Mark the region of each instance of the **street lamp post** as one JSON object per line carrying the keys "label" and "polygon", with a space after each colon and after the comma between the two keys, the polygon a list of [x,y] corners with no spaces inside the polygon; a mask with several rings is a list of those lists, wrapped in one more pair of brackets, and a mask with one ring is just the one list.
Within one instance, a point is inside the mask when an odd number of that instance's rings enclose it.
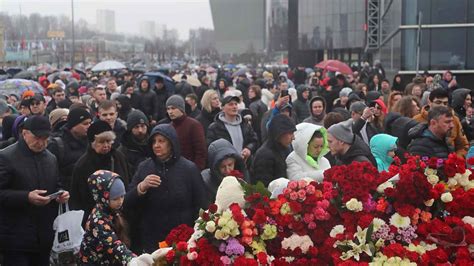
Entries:
{"label": "street lamp post", "polygon": [[74,0],[71,0],[71,4],[72,18],[72,46],[71,63],[71,69],[74,68],[75,54],[75,37],[74,14]]}

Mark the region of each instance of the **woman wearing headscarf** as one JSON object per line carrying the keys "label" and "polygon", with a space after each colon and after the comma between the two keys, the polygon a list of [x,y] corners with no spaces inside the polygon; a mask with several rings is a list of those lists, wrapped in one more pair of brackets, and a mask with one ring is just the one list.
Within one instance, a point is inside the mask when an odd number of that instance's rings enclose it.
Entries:
{"label": "woman wearing headscarf", "polygon": [[130,226],[136,229],[137,238],[132,240],[132,247],[136,250],[143,251],[150,253],[157,249],[157,243],[164,240],[168,233],[175,227],[181,224],[193,225],[200,208],[207,208],[208,201],[205,192],[204,184],[199,170],[195,164],[181,156],[180,148],[176,131],[171,124],[160,124],[153,129],[149,138],[149,144],[153,152],[152,157],[142,162],[138,167],[125,198],[125,211],[131,210],[136,213],[135,223]]}
{"label": "woman wearing headscarf", "polygon": [[287,169],[287,175],[290,180],[297,180],[305,178],[310,178],[321,183],[323,179],[323,174],[325,170],[330,168],[331,166],[328,160],[324,157],[329,151],[326,129],[320,126],[308,123],[301,123],[296,126],[295,139],[292,144],[294,149],[286,159]]}
{"label": "woman wearing headscarf", "polygon": [[370,142],[370,146],[371,152],[376,160],[377,164],[378,171],[380,172],[384,171],[388,171],[389,167],[393,161],[393,157],[395,156],[395,152],[397,149],[397,142],[398,138],[387,134],[377,134],[371,138]]}
{"label": "woman wearing headscarf", "polygon": [[249,178],[245,163],[241,156],[230,142],[224,139],[218,139],[211,143],[208,148],[208,160],[209,168],[202,171],[201,174],[206,188],[207,196],[210,202],[214,202],[218,188],[223,178],[229,175],[233,175],[248,182]]}
{"label": "woman wearing headscarf", "polygon": [[324,98],[320,96],[314,96],[310,101],[310,102],[309,106],[311,115],[307,118],[302,121],[305,122],[310,123],[321,126],[323,125],[323,121],[326,114],[326,102]]}

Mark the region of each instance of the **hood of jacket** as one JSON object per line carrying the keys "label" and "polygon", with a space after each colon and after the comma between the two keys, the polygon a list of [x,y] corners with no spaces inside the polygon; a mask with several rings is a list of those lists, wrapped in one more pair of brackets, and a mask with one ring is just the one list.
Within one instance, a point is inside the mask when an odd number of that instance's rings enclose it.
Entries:
{"label": "hood of jacket", "polygon": [[[312,117],[316,118],[318,120],[322,120],[324,117],[326,113],[326,110],[327,106],[325,98],[320,96],[316,96],[312,98],[311,99],[309,103],[310,112]],[[314,101],[316,101],[317,100],[322,101],[323,105],[323,112],[319,115],[315,116],[312,111],[312,105]]]}
{"label": "hood of jacket", "polygon": [[87,181],[88,182],[89,190],[91,191],[92,195],[97,207],[104,209],[109,209],[110,193],[110,189],[112,185],[116,178],[122,178],[118,174],[105,170],[98,170],[90,176]]}
{"label": "hood of jacket", "polygon": [[[143,92],[147,92],[151,90],[151,85],[149,80],[147,76],[143,76],[138,82],[138,89]],[[145,90],[141,87],[142,81],[147,81],[148,85],[148,88],[149,89]]]}
{"label": "hood of jacket", "polygon": [[269,125],[268,132],[268,139],[274,143],[277,143],[278,139],[282,134],[296,131],[296,128],[294,124],[290,118],[285,115],[281,114],[279,114],[274,117],[273,118]]}
{"label": "hood of jacket", "polygon": [[413,127],[408,131],[408,135],[410,139],[418,138],[422,136],[424,132],[424,131],[428,129],[428,124],[426,123],[419,123],[419,124]]}
{"label": "hood of jacket", "polygon": [[371,151],[377,162],[377,166],[379,171],[384,170],[388,170],[388,168],[393,161],[392,157],[388,156],[388,152],[395,149],[397,146],[397,142],[398,138],[387,134],[378,134],[373,136],[370,140],[370,147]]}
{"label": "hood of jacket", "polygon": [[236,160],[234,168],[235,170],[239,170],[244,175],[245,168],[245,164],[241,156],[230,142],[225,139],[219,139],[214,141],[209,145],[208,150],[208,162],[211,169],[211,173],[213,178],[217,178],[221,176],[219,168],[220,163],[226,158],[232,157]]}
{"label": "hood of jacket", "polygon": [[120,103],[121,107],[119,111],[121,113],[125,113],[131,110],[132,108],[131,103],[131,99],[125,95],[119,95],[116,99],[116,101]]}
{"label": "hood of jacket", "polygon": [[[179,142],[178,137],[176,131],[172,125],[168,124],[162,124],[155,126],[152,130],[149,137],[148,144],[152,150],[153,143],[153,139],[155,135],[159,134],[168,139],[172,145],[171,150],[172,148],[172,155],[170,160],[175,161],[181,156]],[[159,161],[158,156],[157,158],[153,151],[152,154],[152,158]]]}
{"label": "hood of jacket", "polygon": [[457,89],[452,92],[452,101],[451,105],[453,109],[457,112],[461,111],[461,109],[464,109],[464,102],[467,95],[471,93],[471,89],[461,88],[459,89]]}
{"label": "hood of jacket", "polygon": [[224,112],[220,112],[216,117],[216,121],[219,120],[223,122],[225,124],[231,125],[232,126],[236,126],[241,124],[242,122],[242,116],[239,114],[237,114],[236,119],[235,121],[230,122],[225,119],[225,115]]}
{"label": "hood of jacket", "polygon": [[329,148],[327,138],[327,133],[325,128],[314,124],[308,123],[301,123],[296,126],[295,139],[292,143],[293,148],[295,152],[299,157],[305,161],[307,160],[308,152],[308,146],[311,139],[315,132],[318,131],[322,133],[323,139],[323,146],[319,155],[318,154],[317,162],[319,162],[320,158],[324,156],[329,152]]}
{"label": "hood of jacket", "polygon": [[303,94],[303,92],[308,91],[309,91],[309,88],[307,86],[303,85],[299,85],[296,90],[297,90],[297,99],[305,103],[307,102],[307,99],[304,99]]}

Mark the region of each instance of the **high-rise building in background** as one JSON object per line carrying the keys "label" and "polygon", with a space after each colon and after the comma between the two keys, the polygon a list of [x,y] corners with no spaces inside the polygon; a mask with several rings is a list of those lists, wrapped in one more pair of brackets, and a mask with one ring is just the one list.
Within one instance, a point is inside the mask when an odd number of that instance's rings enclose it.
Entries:
{"label": "high-rise building in background", "polygon": [[140,24],[140,34],[144,37],[149,38],[147,39],[152,39],[156,38],[157,35],[156,24],[154,21],[142,21]]}
{"label": "high-rise building in background", "polygon": [[216,43],[216,48],[221,55],[240,54],[248,52],[257,53],[264,53],[266,48],[265,41],[266,32],[265,27],[265,0],[210,0],[210,4],[215,33]]}
{"label": "high-rise building in background", "polygon": [[103,10],[97,10],[96,13],[97,24],[97,28],[100,32],[107,33],[115,33],[115,12],[111,10],[107,10],[105,9]]}

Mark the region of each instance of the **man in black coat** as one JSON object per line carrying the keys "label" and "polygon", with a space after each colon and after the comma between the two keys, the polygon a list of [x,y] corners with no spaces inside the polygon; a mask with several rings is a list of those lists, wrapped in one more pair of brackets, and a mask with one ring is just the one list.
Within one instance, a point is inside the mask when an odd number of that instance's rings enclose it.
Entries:
{"label": "man in black coat", "polygon": [[219,113],[214,122],[208,127],[206,139],[208,145],[217,139],[224,138],[233,144],[237,151],[241,153],[242,157],[246,160],[253,154],[254,154],[258,146],[258,138],[251,125],[244,122],[238,111],[238,103],[240,103],[240,98],[235,96],[227,96],[222,100],[223,112]]}
{"label": "man in black coat", "polygon": [[55,202],[48,195],[56,192],[60,189],[59,184],[57,162],[55,156],[46,150],[47,142],[50,131],[50,122],[45,116],[32,116],[26,121],[18,142],[0,151],[0,250],[3,254],[3,265],[49,265],[49,257],[54,238],[53,223],[58,211],[58,206],[56,202],[65,203],[69,197],[69,193],[64,191]]}
{"label": "man in black coat", "polygon": [[69,190],[72,177],[72,173],[75,165],[79,158],[86,152],[87,144],[87,132],[92,120],[90,113],[86,110],[81,108],[75,108],[69,112],[66,125],[61,128],[60,135],[57,137],[51,138],[48,146],[48,150],[55,155],[58,162],[61,183],[64,189]]}
{"label": "man in black coat", "polygon": [[142,111],[147,117],[151,121],[157,121],[158,109],[158,100],[157,96],[155,92],[151,90],[151,85],[147,77],[145,75],[139,82],[138,90],[134,91],[131,98],[132,106],[134,108]]}
{"label": "man in black coat", "polygon": [[134,110],[130,112],[127,121],[127,130],[122,140],[122,144],[118,150],[124,154],[127,159],[129,170],[130,177],[132,177],[136,171],[138,165],[148,157],[152,154],[148,144],[149,121],[146,116],[142,111],[138,110]]}
{"label": "man in black coat", "polygon": [[268,138],[262,146],[258,149],[253,161],[253,170],[252,183],[256,184],[259,180],[266,186],[268,186],[270,182],[281,177],[287,177],[286,164],[286,158],[291,151],[291,144],[294,139],[294,131],[296,131],[296,127],[292,121],[288,116],[281,114],[277,114],[272,120],[269,125],[269,133]]}
{"label": "man in black coat", "polygon": [[332,125],[328,130],[328,142],[331,153],[335,157],[337,165],[348,165],[354,162],[370,162],[376,167],[377,165],[368,145],[359,137],[353,134],[352,129],[352,120],[348,120]]}
{"label": "man in black coat", "polygon": [[428,124],[420,124],[410,130],[408,135],[413,139],[409,145],[408,150],[411,154],[423,156],[434,157],[442,159],[446,159],[451,152],[454,152],[454,147],[449,145],[446,139],[449,133],[454,127],[454,120],[452,111],[448,107],[442,106],[438,106],[431,108],[428,114]]}

